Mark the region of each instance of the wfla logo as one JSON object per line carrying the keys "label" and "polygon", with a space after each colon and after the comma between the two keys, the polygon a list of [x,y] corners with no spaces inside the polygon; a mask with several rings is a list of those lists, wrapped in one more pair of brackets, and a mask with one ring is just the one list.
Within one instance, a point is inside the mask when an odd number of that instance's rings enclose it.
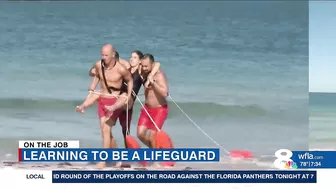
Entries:
{"label": "wfla logo", "polygon": [[277,158],[273,163],[276,168],[281,169],[297,169],[297,165],[291,158],[293,155],[292,151],[291,151],[287,149],[280,149],[275,152],[275,157]]}

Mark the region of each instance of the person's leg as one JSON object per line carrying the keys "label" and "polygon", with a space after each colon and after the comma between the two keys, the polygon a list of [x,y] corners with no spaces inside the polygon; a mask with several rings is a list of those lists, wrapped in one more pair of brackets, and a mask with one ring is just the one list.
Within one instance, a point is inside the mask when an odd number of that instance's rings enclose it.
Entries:
{"label": "person's leg", "polygon": [[[133,109],[129,109],[131,110],[128,110],[128,123],[127,125],[126,110],[125,110],[120,114],[119,118],[119,122],[122,128],[122,133],[124,138],[125,148],[129,148],[127,146],[126,140],[126,136],[130,133],[130,128],[132,117]],[[127,132],[128,130],[128,134]]]}
{"label": "person's leg", "polygon": [[[106,105],[105,108],[111,113],[109,114],[113,114],[114,111],[120,109],[124,108],[125,105],[127,100],[127,94],[125,93],[121,93],[123,94],[119,95],[118,100],[112,105]],[[131,100],[130,98],[129,100]]]}
{"label": "person's leg", "polygon": [[[155,140],[157,131],[158,133],[158,128],[161,130],[166,119],[168,115],[168,106],[162,106],[164,107],[159,107],[151,109],[151,114],[150,114],[152,118],[155,123],[155,126],[153,122],[152,126],[148,129],[150,129],[149,135],[149,139],[151,148],[157,148],[156,139]],[[158,162],[153,162],[153,166],[157,167],[161,167],[161,164]]]}
{"label": "person's leg", "polygon": [[152,147],[155,148],[156,148],[155,141],[155,135],[157,131],[158,133],[158,128],[161,130],[164,124],[164,123],[168,116],[168,107],[167,105],[165,106],[154,108],[151,110],[151,114],[152,118],[155,123],[155,126],[153,122],[151,129],[150,127],[150,134],[149,139]]}
{"label": "person's leg", "polygon": [[[103,148],[117,148],[116,140],[114,138],[112,134],[112,128],[115,124],[118,117],[120,113],[120,109],[118,112],[118,110],[110,117],[106,116],[108,115],[108,111],[104,108],[106,104],[107,105],[110,105],[116,102],[118,100],[114,98],[100,98],[98,102],[98,112],[100,123],[101,133],[103,141]],[[101,162],[97,164],[97,167],[101,169],[106,167],[106,162]]]}
{"label": "person's leg", "polygon": [[[117,148],[116,141],[113,136],[111,132],[112,131],[112,127],[114,126],[116,121],[112,119],[108,119],[104,116],[102,117],[100,117],[100,126],[102,138],[103,140],[102,139],[103,144],[103,148]],[[97,167],[101,169],[106,167],[106,162],[101,162],[97,164]]]}
{"label": "person's leg", "polygon": [[150,141],[147,135],[148,128],[146,127],[148,126],[143,125],[139,125],[137,128],[137,136],[143,144],[144,144],[148,147],[149,147],[150,149],[151,145]]}
{"label": "person's leg", "polygon": [[122,128],[122,132],[124,141],[125,148],[127,148],[126,137],[127,136],[126,129],[126,110],[123,110],[120,115],[119,118],[119,122]]}
{"label": "person's leg", "polygon": [[[129,102],[128,111],[128,115],[126,114],[127,106],[123,106],[123,110],[119,117],[119,122],[122,128],[122,133],[124,137],[125,148],[129,148],[127,147],[126,138],[126,137],[129,133],[130,135],[130,127],[132,119],[133,109],[133,104],[134,102],[132,98]],[[127,124],[127,118],[128,116],[128,126]],[[127,132],[127,128],[128,127],[128,134]],[[127,125],[127,127],[125,126]]]}
{"label": "person's leg", "polygon": [[[155,143],[155,136],[157,131],[155,131],[157,130],[153,128],[149,130],[148,138],[149,144],[150,142],[150,147],[148,147],[154,149],[156,148]],[[161,164],[158,162],[153,162],[152,166],[155,167],[161,167]]]}
{"label": "person's leg", "polygon": [[[129,148],[127,144],[126,138],[127,136],[130,132],[130,126],[132,117],[133,109],[129,109],[128,112],[128,116],[126,114],[126,110],[125,108],[119,116],[119,122],[122,128],[122,133],[124,138],[124,142],[125,148]],[[127,163],[122,163],[121,167],[131,167],[131,164]],[[128,117],[128,124],[127,126],[127,121],[126,121],[127,119],[126,118]],[[127,128],[128,126],[128,134],[127,132]]]}
{"label": "person's leg", "polygon": [[82,104],[76,107],[76,111],[82,113],[84,113],[86,108],[90,107],[91,106],[98,100],[100,96],[97,94],[89,94],[83,102]]}
{"label": "person's leg", "polygon": [[151,126],[151,121],[148,116],[144,108],[148,111],[148,109],[146,106],[142,108],[138,122],[137,132],[137,136],[143,144],[144,143],[147,147],[151,147],[151,144],[149,139],[147,135],[148,128]]}
{"label": "person's leg", "polygon": [[150,141],[150,148],[156,148],[155,143],[155,136],[157,131],[152,129],[149,129],[149,133],[147,138],[148,138],[149,143]]}

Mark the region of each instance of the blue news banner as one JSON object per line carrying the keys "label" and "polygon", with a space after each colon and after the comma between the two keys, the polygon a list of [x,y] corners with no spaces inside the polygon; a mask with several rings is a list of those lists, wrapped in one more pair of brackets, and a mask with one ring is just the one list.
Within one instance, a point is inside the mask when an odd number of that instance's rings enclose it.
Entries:
{"label": "blue news banner", "polygon": [[336,151],[295,151],[291,152],[293,153],[291,157],[288,157],[288,159],[291,159],[293,163],[294,164],[290,167],[294,167],[298,169],[321,169],[332,168],[336,168]]}
{"label": "blue news banner", "polygon": [[172,161],[177,162],[216,162],[220,161],[220,153],[219,149],[203,149],[199,148],[195,149],[128,149],[84,149],[80,148],[54,149],[31,149],[19,149],[19,153],[18,157],[19,161],[26,162],[98,162],[103,161],[107,162],[124,161],[130,162],[145,161],[151,162],[155,161],[162,162]]}
{"label": "blue news banner", "polygon": [[316,171],[52,171],[52,183],[316,183]]}

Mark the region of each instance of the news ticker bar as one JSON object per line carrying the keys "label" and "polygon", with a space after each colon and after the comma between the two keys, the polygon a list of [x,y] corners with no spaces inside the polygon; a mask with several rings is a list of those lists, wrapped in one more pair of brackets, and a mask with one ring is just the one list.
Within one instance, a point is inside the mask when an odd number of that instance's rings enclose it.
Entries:
{"label": "news ticker bar", "polygon": [[316,171],[52,171],[52,183],[317,183],[317,175]]}
{"label": "news ticker bar", "polygon": [[131,162],[146,161],[159,161],[163,162],[167,161],[182,162],[218,162],[220,159],[220,153],[219,149],[203,149],[199,148],[195,149],[182,149],[178,148],[174,149],[86,149],[82,148],[70,149],[71,148],[63,149],[35,149],[18,149],[18,160],[22,162],[89,162],[97,162],[104,161],[108,162],[123,161]]}

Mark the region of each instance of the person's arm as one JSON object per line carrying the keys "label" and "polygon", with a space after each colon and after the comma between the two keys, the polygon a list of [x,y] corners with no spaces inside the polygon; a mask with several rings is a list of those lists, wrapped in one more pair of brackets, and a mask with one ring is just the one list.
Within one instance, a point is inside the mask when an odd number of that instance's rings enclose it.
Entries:
{"label": "person's arm", "polygon": [[94,77],[96,76],[96,73],[95,64],[94,64],[89,71],[89,76]]}
{"label": "person's arm", "polygon": [[94,65],[93,69],[95,70],[95,76],[94,74],[93,79],[89,89],[89,91],[94,91],[96,88],[100,80],[98,72],[99,68],[98,66],[100,62],[98,62]]}
{"label": "person's arm", "polygon": [[133,88],[133,79],[130,71],[123,66],[122,67],[121,65],[119,70],[121,74],[123,77],[123,79],[127,81],[127,98],[130,99],[132,94]]}
{"label": "person's arm", "polygon": [[155,62],[153,63],[154,65],[151,72],[149,73],[148,77],[152,78],[160,69],[160,62]]}
{"label": "person's arm", "polygon": [[120,64],[124,66],[126,69],[130,69],[130,67],[131,67],[129,62],[123,59],[119,58],[119,60]]}
{"label": "person's arm", "polygon": [[161,72],[160,74],[157,74],[156,78],[152,83],[153,89],[161,95],[165,97],[168,96],[168,85],[166,76]]}
{"label": "person's arm", "polygon": [[158,72],[159,72],[160,68],[160,64],[161,63],[157,62],[152,63],[154,64],[152,71],[148,74],[146,84],[145,82],[145,87],[149,87],[150,84],[153,80],[154,75]]}

